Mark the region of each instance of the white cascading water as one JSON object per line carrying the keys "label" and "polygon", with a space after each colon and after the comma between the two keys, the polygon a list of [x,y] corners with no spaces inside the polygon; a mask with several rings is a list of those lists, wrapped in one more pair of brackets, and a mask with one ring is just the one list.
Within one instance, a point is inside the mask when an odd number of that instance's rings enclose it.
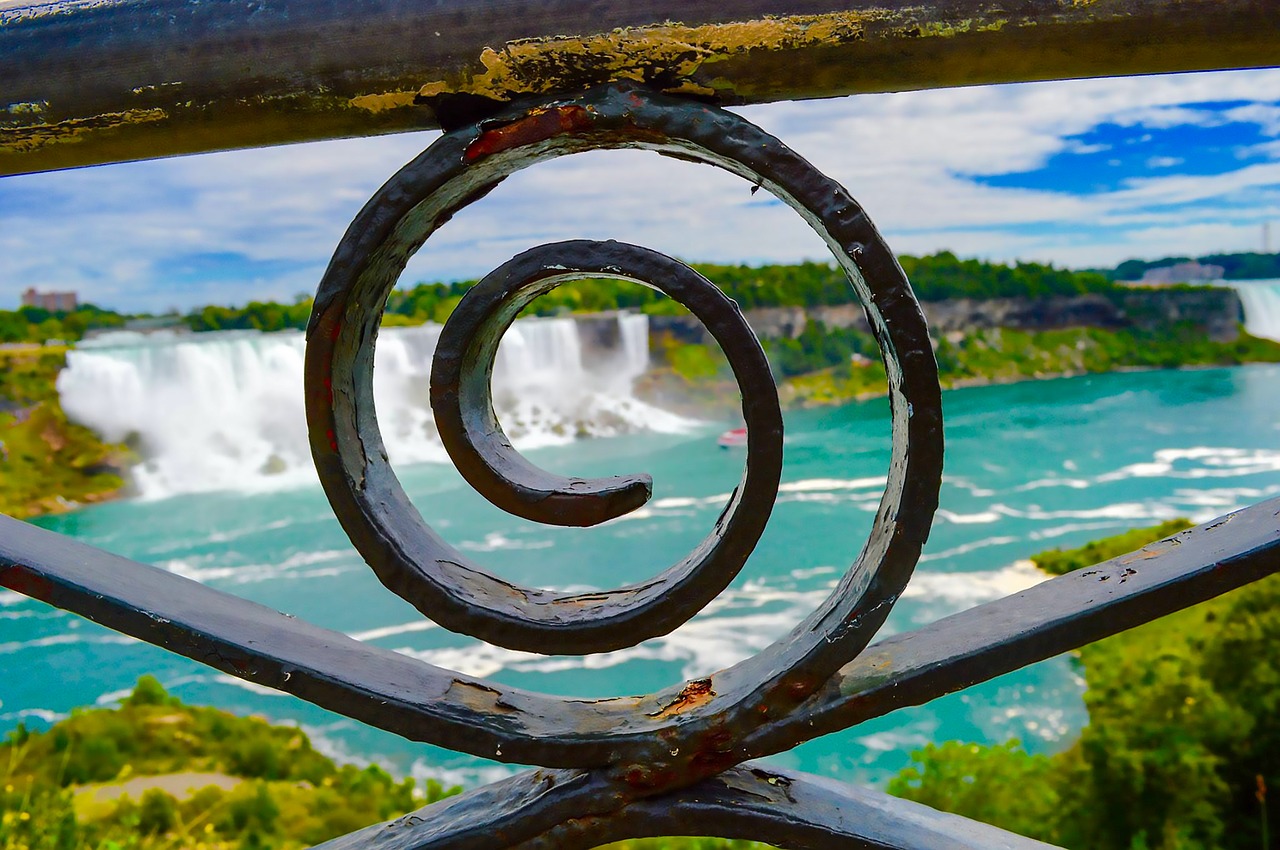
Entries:
{"label": "white cascading water", "polygon": [[[112,442],[129,441],[142,457],[132,474],[142,497],[159,497],[175,493],[285,486],[315,479],[306,434],[302,385],[305,340],[300,332],[230,332],[160,337],[117,333],[84,344],[70,353],[57,385],[66,413]],[[618,347],[584,357],[578,326],[573,319],[522,319],[513,324],[499,347],[493,378],[494,405],[504,428],[518,449],[637,431],[678,431],[688,426],[688,421],[634,399],[631,386],[648,366],[648,323],[644,315],[619,315]],[[446,461],[428,400],[428,373],[441,326],[430,324],[419,327],[383,329],[378,336],[374,375],[375,402],[383,438],[393,463]]]}
{"label": "white cascading water", "polygon": [[1245,314],[1245,328],[1251,335],[1280,341],[1280,280],[1251,280],[1225,282],[1237,291],[1243,305]]}

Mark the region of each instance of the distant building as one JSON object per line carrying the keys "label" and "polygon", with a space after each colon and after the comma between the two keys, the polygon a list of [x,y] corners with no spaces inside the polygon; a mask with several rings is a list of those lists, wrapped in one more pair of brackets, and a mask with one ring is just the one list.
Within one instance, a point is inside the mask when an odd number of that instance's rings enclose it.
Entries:
{"label": "distant building", "polygon": [[1218,265],[1206,264],[1190,261],[1169,266],[1150,269],[1144,273],[1139,283],[1146,285],[1162,285],[1219,280],[1223,278],[1225,271],[1224,267]]}
{"label": "distant building", "polygon": [[22,295],[21,299],[23,307],[35,307],[54,312],[74,312],[78,306],[78,298],[76,292],[40,292],[31,286]]}

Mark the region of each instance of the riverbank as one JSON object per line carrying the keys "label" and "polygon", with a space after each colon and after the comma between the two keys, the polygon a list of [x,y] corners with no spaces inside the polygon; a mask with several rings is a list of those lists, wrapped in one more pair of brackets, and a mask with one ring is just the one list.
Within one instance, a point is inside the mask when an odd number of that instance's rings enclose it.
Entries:
{"label": "riverbank", "polygon": [[[1038,331],[1000,328],[948,332],[933,340],[943,390],[1072,377],[1109,372],[1211,367],[1280,362],[1280,342],[1252,336],[1240,329],[1230,340],[1212,339],[1195,326],[1178,323],[1162,329],[1072,327]],[[765,339],[784,408],[828,407],[882,397],[886,390],[885,373],[872,337],[860,331],[809,322],[797,337]],[[737,404],[737,390],[722,354],[714,346],[685,342],[670,335],[659,336],[653,350],[654,366],[636,388],[640,398],[690,415],[731,412]]]}
{"label": "riverbank", "polygon": [[103,443],[90,429],[69,421],[61,406],[56,387],[57,374],[65,366],[67,346],[30,345],[0,347],[0,512],[22,519],[66,511],[119,497],[125,492],[125,472],[133,456],[124,446]]}

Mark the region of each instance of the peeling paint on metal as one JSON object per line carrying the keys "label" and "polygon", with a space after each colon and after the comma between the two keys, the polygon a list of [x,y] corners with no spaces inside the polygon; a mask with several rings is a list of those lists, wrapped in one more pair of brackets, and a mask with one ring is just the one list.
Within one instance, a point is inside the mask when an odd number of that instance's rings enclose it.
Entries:
{"label": "peeling paint on metal", "polygon": [[459,78],[428,82],[418,91],[421,98],[432,98],[444,93],[463,93],[504,101],[518,95],[543,94],[584,88],[606,82],[626,80],[656,85],[670,92],[708,96],[716,94],[715,88],[688,80],[702,66],[754,51],[781,51],[852,42],[864,38],[866,21],[888,13],[873,11],[787,16],[750,21],[692,26],[669,24],[620,29],[589,36],[514,40],[497,49],[487,47],[477,59],[482,71],[463,74]]}
{"label": "peeling paint on metal", "polygon": [[392,109],[414,106],[418,93],[413,91],[394,91],[390,92],[361,95],[351,98],[349,102],[352,107],[365,110],[375,114],[381,112]]}

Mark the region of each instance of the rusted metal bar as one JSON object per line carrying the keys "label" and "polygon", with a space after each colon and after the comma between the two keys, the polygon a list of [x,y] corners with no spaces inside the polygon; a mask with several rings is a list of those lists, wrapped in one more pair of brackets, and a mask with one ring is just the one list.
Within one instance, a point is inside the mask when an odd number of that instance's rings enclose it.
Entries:
{"label": "rusted metal bar", "polygon": [[1267,66],[1280,63],[1280,5],[1271,0],[883,0],[652,0],[514,2],[509,0],[239,0],[230,3],[183,0],[3,0],[0,4],[0,175],[199,152],[456,125],[516,98],[574,93],[601,83],[626,80],[727,105],[983,83]]}
{"label": "rusted metal bar", "polygon": [[[930,850],[1049,850],[1050,845],[875,791],[765,765],[748,763],[663,798],[647,798],[620,805],[610,798],[609,789],[586,774],[561,771],[533,771],[320,845],[316,850],[479,850],[499,843],[517,850],[583,850],[623,839],[681,835],[707,835],[765,842],[792,850],[885,850],[889,848],[926,848]],[[567,809],[583,815],[566,820],[559,812]]]}

